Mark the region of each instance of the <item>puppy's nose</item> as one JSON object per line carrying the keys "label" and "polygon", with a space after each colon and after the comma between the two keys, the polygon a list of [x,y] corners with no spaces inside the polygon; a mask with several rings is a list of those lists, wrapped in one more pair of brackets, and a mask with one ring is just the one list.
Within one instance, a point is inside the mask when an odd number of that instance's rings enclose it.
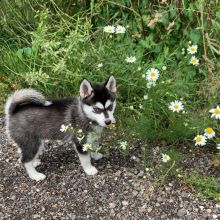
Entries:
{"label": "puppy's nose", "polygon": [[111,123],[111,120],[107,119],[106,121],[105,119],[105,124],[108,125],[112,124]]}

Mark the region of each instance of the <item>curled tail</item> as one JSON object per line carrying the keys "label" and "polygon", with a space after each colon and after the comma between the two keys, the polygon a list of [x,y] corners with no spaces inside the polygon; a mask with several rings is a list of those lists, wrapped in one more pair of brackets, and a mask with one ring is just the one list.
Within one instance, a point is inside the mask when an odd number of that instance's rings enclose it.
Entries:
{"label": "curled tail", "polygon": [[18,107],[22,105],[24,105],[31,104],[31,103],[43,106],[47,106],[51,105],[51,102],[47,101],[44,96],[40,93],[32,89],[24,89],[16,91],[8,98],[8,99],[5,106],[5,112],[6,116],[13,114],[13,113],[16,109]]}

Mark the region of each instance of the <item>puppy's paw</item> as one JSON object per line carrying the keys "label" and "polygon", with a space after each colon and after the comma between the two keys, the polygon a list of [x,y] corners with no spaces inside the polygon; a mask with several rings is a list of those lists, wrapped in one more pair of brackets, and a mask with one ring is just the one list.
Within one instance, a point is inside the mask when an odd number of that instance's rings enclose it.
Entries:
{"label": "puppy's paw", "polygon": [[91,152],[91,156],[94,160],[98,160],[102,158],[103,158],[103,154],[94,152]]}
{"label": "puppy's paw", "polygon": [[98,173],[98,171],[94,166],[91,166],[84,168],[85,173],[88,175],[94,175]]}
{"label": "puppy's paw", "polygon": [[47,176],[42,173],[37,172],[31,175],[28,176],[33,180],[38,181],[44,180],[46,177]]}
{"label": "puppy's paw", "polygon": [[36,167],[40,165],[41,163],[40,159],[35,159],[33,162],[33,166]]}

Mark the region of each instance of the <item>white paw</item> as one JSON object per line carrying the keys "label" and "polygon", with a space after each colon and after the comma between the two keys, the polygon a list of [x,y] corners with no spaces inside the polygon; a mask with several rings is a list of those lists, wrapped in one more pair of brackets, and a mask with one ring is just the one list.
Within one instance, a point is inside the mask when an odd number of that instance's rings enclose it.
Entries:
{"label": "white paw", "polygon": [[98,170],[93,166],[89,166],[89,167],[84,168],[85,173],[88,175],[93,175],[97,174]]}
{"label": "white paw", "polygon": [[40,165],[41,163],[40,159],[35,159],[33,162],[33,167],[36,167]]}
{"label": "white paw", "polygon": [[35,172],[34,176],[33,174],[28,176],[33,180],[38,181],[44,180],[46,177],[47,176],[42,173],[36,172]]}
{"label": "white paw", "polygon": [[103,158],[103,154],[99,153],[92,152],[91,155],[91,156],[94,160],[98,160],[102,158]]}

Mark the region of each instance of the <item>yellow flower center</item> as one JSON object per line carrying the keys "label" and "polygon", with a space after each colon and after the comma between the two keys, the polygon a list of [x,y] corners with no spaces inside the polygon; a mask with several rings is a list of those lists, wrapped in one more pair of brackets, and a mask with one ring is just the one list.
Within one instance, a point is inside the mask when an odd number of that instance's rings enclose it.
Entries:
{"label": "yellow flower center", "polygon": [[192,63],[196,63],[197,61],[198,60],[194,59],[193,58]]}
{"label": "yellow flower center", "polygon": [[203,140],[202,137],[201,138],[200,136],[196,138],[196,140],[197,142],[201,142]]}
{"label": "yellow flower center", "polygon": [[214,114],[220,114],[220,109],[215,109],[214,112]]}
{"label": "yellow flower center", "polygon": [[151,72],[150,75],[151,77],[155,77],[156,75],[156,73],[155,72]]}
{"label": "yellow flower center", "polygon": [[206,131],[207,134],[212,134],[214,132],[212,128],[207,128]]}
{"label": "yellow flower center", "polygon": [[193,52],[197,50],[195,48],[191,48],[191,49]]}
{"label": "yellow flower center", "polygon": [[176,104],[172,107],[177,110],[178,108],[179,110],[179,106]]}

